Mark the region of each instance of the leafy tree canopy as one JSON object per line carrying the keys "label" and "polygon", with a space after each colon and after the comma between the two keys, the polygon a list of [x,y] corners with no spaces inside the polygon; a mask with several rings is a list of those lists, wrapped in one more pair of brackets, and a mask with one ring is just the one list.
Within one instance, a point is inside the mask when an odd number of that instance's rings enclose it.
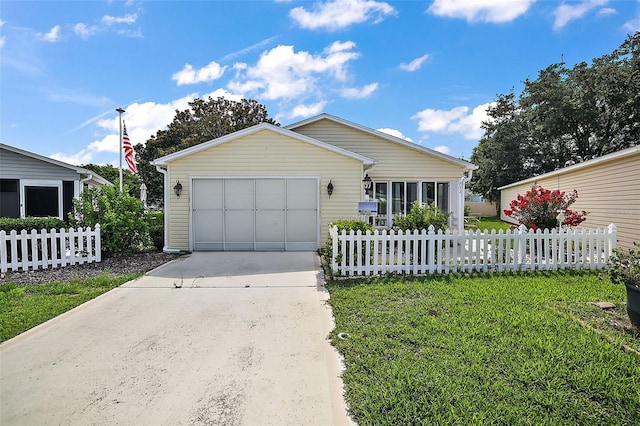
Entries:
{"label": "leafy tree canopy", "polygon": [[574,163],[605,155],[637,144],[640,139],[640,32],[636,32],[610,54],[594,59],[590,66],[583,61],[568,69],[563,62],[551,65],[540,71],[537,79],[525,79],[523,90],[518,97],[513,93],[499,95],[494,105],[488,110],[489,120],[483,124],[484,134],[472,154],[471,161],[479,166],[470,185],[471,189],[492,201],[499,201],[499,187]]}
{"label": "leafy tree canopy", "polygon": [[151,163],[155,159],[216,138],[262,123],[279,124],[268,116],[266,107],[254,100],[233,101],[220,97],[216,99],[210,97],[206,100],[198,98],[189,103],[190,108],[183,111],[176,110],[176,115],[166,130],[160,130],[147,141],[145,145],[138,144],[134,147],[140,177],[146,184],[148,191],[148,204],[153,205],[163,205],[163,177]]}
{"label": "leafy tree canopy", "polygon": [[[105,165],[88,164],[80,166],[98,174],[112,183],[114,186],[119,188],[119,169],[110,165]],[[125,169],[126,165],[123,165],[123,188],[126,187],[129,195],[136,198],[140,198],[140,192],[141,180],[139,176],[132,173],[127,169]]]}

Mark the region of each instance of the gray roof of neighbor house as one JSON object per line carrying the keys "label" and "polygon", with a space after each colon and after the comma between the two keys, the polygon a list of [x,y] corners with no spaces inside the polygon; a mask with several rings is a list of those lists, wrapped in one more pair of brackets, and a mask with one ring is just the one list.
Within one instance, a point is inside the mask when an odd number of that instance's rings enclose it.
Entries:
{"label": "gray roof of neighbor house", "polygon": [[454,164],[467,170],[477,170],[479,167],[471,163],[420,145],[362,125],[325,113],[317,115],[286,126],[283,128],[295,131],[295,128],[322,120],[329,120],[359,130],[420,152],[428,154]]}
{"label": "gray roof of neighbor house", "polygon": [[0,150],[5,150],[37,160],[45,162],[53,165],[71,170],[79,174],[83,178],[90,178],[89,182],[94,185],[112,185],[112,183],[98,174],[90,170],[47,157],[9,145],[0,142]]}

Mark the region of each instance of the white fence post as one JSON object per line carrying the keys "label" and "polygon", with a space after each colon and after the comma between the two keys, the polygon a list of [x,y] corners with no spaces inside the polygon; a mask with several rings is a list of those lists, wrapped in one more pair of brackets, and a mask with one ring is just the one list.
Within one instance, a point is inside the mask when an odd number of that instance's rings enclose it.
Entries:
{"label": "white fence post", "polygon": [[[427,274],[440,273],[538,270],[579,269],[603,269],[616,244],[616,226],[612,224],[603,230],[554,230],[534,231],[521,225],[517,229],[497,232],[466,231],[461,233],[456,230],[436,231],[432,226],[427,230],[404,231],[384,230],[364,233],[344,230],[339,234],[336,227],[330,228],[332,251],[331,267],[334,274],[345,276],[363,276],[378,275],[390,272],[401,274]],[[99,256],[99,228],[96,227],[96,256]]]}
{"label": "white fence post", "polygon": [[49,230],[43,229],[39,232],[34,229],[29,232],[22,230],[19,234],[14,229],[7,235],[6,231],[0,231],[0,272],[34,270],[52,268],[63,267],[67,264],[101,262],[101,252],[100,226],[96,225],[94,232],[89,228],[84,229],[80,228],[76,231],[72,228],[67,231],[63,228],[58,231],[54,229]]}

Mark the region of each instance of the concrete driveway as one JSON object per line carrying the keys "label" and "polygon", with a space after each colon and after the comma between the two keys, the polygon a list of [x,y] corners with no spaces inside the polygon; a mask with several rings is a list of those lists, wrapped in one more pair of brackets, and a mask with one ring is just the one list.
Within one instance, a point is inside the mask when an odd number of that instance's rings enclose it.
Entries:
{"label": "concrete driveway", "polygon": [[324,304],[328,296],[322,285],[317,254],[309,252],[222,252],[208,253],[200,252],[179,258],[104,295],[0,345],[0,425],[49,424],[172,425],[328,425],[349,423],[343,400],[339,356],[326,339],[333,325],[329,308]]}

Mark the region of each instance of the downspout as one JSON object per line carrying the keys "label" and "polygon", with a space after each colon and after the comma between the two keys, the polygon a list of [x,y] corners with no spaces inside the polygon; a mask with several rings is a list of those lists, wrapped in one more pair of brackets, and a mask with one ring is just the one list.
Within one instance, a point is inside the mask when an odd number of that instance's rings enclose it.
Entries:
{"label": "downspout", "polygon": [[458,222],[458,230],[461,234],[464,230],[464,214],[465,192],[466,184],[470,182],[473,174],[473,170],[469,169],[467,175],[462,177],[459,182],[460,192],[459,199],[458,197],[460,219]]}
{"label": "downspout", "polygon": [[86,178],[80,180],[80,186],[78,194],[79,197],[83,192],[84,190],[84,183],[92,179],[93,179],[93,174],[88,174]]}
{"label": "downspout", "polygon": [[164,224],[164,243],[163,252],[170,254],[179,254],[182,252],[177,249],[172,249],[168,248],[169,227],[168,226],[168,183],[168,174],[167,170],[156,165],[156,170],[163,174],[164,190],[164,195],[163,193],[164,201],[164,208],[163,206],[164,218],[163,220]]}

